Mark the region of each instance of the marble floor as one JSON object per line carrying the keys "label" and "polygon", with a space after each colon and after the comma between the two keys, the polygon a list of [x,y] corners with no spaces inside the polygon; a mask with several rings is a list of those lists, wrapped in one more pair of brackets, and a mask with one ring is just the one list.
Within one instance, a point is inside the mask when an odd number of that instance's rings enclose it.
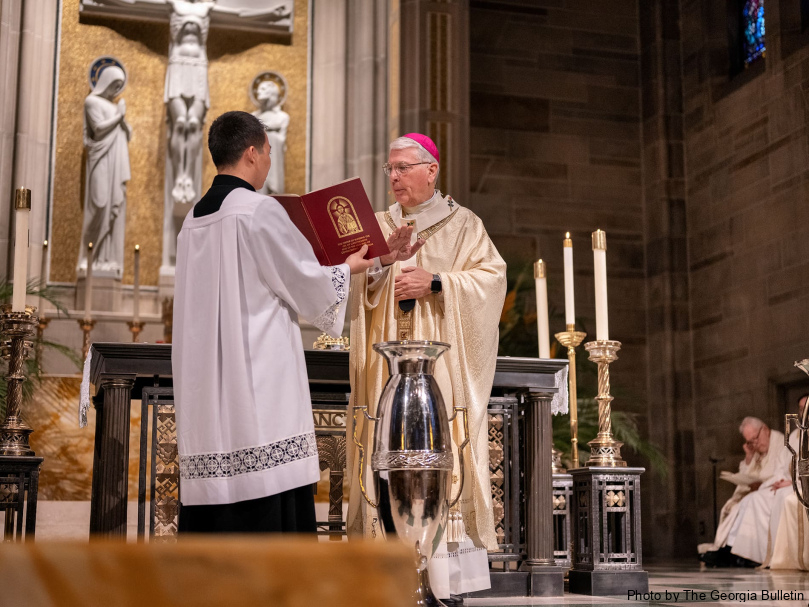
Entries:
{"label": "marble floor", "polygon": [[[793,571],[775,571],[734,568],[710,569],[702,572],[695,558],[694,562],[671,563],[664,565],[647,564],[645,568],[649,572],[649,597],[594,597],[567,593],[560,598],[512,599],[466,599],[465,605],[476,607],[546,605],[556,605],[568,607],[602,605],[676,605],[700,603],[709,603],[713,605],[795,606],[806,607],[809,603],[809,572]],[[794,595],[790,601],[790,591]],[[782,591],[781,596],[775,593]]]}

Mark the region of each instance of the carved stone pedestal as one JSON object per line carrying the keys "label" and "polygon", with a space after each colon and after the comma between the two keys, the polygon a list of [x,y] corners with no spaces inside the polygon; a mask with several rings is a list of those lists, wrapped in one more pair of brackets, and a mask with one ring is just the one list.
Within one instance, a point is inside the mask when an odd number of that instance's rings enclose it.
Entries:
{"label": "carved stone pedestal", "polygon": [[569,574],[569,589],[571,593],[594,595],[617,595],[626,597],[628,589],[642,593],[648,592],[648,574],[642,568],[640,482],[644,468],[614,467],[589,467],[570,470],[573,480],[572,513],[574,544],[573,567]]}

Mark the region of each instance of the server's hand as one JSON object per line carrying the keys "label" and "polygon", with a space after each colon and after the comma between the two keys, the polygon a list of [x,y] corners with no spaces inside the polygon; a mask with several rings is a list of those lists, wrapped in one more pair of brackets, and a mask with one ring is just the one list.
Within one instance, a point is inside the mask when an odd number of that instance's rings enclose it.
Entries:
{"label": "server's hand", "polygon": [[344,262],[349,265],[350,271],[352,275],[364,272],[368,269],[373,266],[373,260],[365,259],[368,249],[368,245],[363,245],[361,249],[349,256]]}

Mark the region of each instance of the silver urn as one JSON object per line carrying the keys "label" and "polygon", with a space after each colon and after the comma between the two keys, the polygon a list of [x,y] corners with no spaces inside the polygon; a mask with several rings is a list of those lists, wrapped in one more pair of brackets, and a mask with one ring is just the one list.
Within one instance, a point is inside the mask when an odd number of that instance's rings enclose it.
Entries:
{"label": "silver urn", "polygon": [[[787,447],[793,455],[792,462],[792,480],[794,490],[799,500],[806,509],[809,516],[809,403],[804,408],[802,415],[788,413],[785,417],[785,442]],[[798,451],[795,451],[789,441],[789,436],[791,432],[793,421],[799,430]],[[795,366],[799,368],[809,375],[809,359],[795,362]],[[800,483],[802,490],[797,489]]]}
{"label": "silver urn", "polygon": [[402,541],[415,548],[419,585],[416,597],[418,605],[433,606],[443,605],[434,595],[430,587],[427,567],[444,534],[450,509],[460,497],[460,491],[454,500],[450,498],[453,463],[450,423],[460,411],[463,416],[465,439],[458,448],[460,468],[463,472],[463,450],[468,442],[468,423],[466,407],[453,407],[453,417],[448,417],[445,403],[433,374],[436,362],[451,346],[445,343],[426,341],[395,341],[374,344],[374,350],[384,356],[387,362],[390,376],[378,403],[376,417],[368,415],[367,407],[355,407],[355,416],[360,409],[368,419],[376,422],[370,462],[378,488],[390,499],[375,503],[368,498],[362,483],[364,448],[356,437],[356,422],[354,440],[360,450],[360,485],[366,498],[372,506],[380,510],[380,519],[389,514],[381,510],[389,508],[397,534]]}

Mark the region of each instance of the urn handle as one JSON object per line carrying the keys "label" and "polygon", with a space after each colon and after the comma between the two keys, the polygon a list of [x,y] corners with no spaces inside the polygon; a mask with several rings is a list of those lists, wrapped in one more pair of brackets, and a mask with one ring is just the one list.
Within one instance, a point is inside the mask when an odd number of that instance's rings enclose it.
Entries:
{"label": "urn handle", "polygon": [[785,425],[786,429],[785,438],[785,445],[792,454],[791,478],[792,478],[793,489],[798,499],[805,508],[809,509],[809,502],[798,488],[798,470],[799,454],[793,448],[789,441],[789,436],[791,432],[793,422],[800,431],[798,444],[801,445],[801,435],[807,432],[808,428],[801,424],[798,414],[785,414]]}
{"label": "urn handle", "polygon": [[359,451],[359,468],[358,470],[359,484],[362,494],[367,503],[373,508],[377,508],[379,504],[371,500],[367,494],[364,484],[363,471],[364,473],[364,447],[357,437],[357,414],[358,410],[362,410],[366,418],[371,421],[378,421],[382,418],[374,417],[368,414],[367,406],[353,406],[353,440]]}
{"label": "urn handle", "polygon": [[461,412],[463,421],[464,440],[458,447],[458,452],[460,476],[461,480],[458,495],[450,502],[449,507],[450,508],[454,507],[461,497],[465,481],[464,462],[463,450],[469,442],[468,412],[467,407],[455,406],[454,409],[454,413],[448,421],[451,422],[455,420],[459,412]]}

